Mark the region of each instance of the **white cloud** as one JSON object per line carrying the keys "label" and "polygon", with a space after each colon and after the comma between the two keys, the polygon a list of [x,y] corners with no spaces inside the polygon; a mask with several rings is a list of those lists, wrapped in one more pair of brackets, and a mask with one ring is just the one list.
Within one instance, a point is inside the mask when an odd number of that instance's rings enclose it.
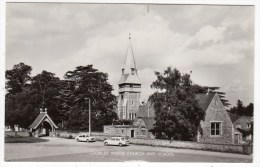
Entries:
{"label": "white cloud", "polygon": [[[240,66],[253,72],[253,52],[254,48],[253,33],[253,11],[251,7],[222,6],[179,5],[175,6],[165,5],[160,6],[152,5],[147,13],[147,5],[100,5],[86,4],[82,5],[68,4],[17,4],[13,3],[7,5],[7,68],[10,69],[15,63],[24,62],[33,66],[34,74],[44,69],[55,73],[61,77],[66,71],[71,70],[80,65],[93,64],[96,69],[109,73],[109,81],[115,88],[114,94],[117,94],[117,84],[121,74],[128,40],[128,33],[132,33],[132,43],[143,89],[142,98],[147,99],[149,94],[153,92],[150,88],[150,84],[155,80],[154,71],[163,71],[168,66],[177,67],[182,73],[192,71],[200,72],[199,77],[195,72],[194,77],[197,82],[204,85],[212,84],[224,86],[228,84],[229,80],[236,79],[240,82],[250,82],[253,74],[248,74],[248,70],[243,71],[237,76],[235,71],[227,74],[223,69],[230,68],[239,69]],[[215,75],[203,72],[213,70]],[[223,72],[228,76],[222,77]]]}

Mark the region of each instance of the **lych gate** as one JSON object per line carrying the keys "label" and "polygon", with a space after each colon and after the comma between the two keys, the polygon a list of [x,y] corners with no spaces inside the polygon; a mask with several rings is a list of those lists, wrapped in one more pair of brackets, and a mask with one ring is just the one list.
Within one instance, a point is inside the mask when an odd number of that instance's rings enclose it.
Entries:
{"label": "lych gate", "polygon": [[45,112],[41,111],[40,112],[40,113],[34,121],[29,127],[31,132],[34,137],[45,136],[53,136],[55,131],[58,127],[52,120],[47,113],[46,109]]}

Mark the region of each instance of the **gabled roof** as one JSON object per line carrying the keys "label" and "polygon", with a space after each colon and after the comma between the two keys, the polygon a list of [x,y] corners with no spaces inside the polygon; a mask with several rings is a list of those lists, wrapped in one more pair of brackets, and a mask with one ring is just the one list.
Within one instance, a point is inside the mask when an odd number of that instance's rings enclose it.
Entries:
{"label": "gabled roof", "polygon": [[241,117],[237,119],[234,123],[242,119],[246,120],[245,121],[245,122],[250,123],[254,122],[253,121],[253,117],[247,116],[239,116]]}
{"label": "gabled roof", "polygon": [[[154,113],[155,113],[153,105],[150,105],[146,103],[147,104],[141,105],[139,106],[137,114],[137,117],[142,117],[140,118],[146,117],[150,116],[148,117],[154,117]],[[149,106],[149,110],[148,109]],[[149,112],[149,115],[148,113]]]}
{"label": "gabled roof", "polygon": [[52,124],[55,128],[59,128],[58,127],[52,120],[47,113],[48,112],[40,112],[40,113],[34,121],[29,127],[29,128],[36,129],[38,126],[44,119],[44,118],[48,117],[47,118]]}
{"label": "gabled roof", "polygon": [[144,122],[147,129],[150,130],[154,128],[154,124],[156,123],[155,119],[150,117],[143,117],[145,118],[141,118]]}
{"label": "gabled roof", "polygon": [[195,97],[199,104],[201,108],[205,111],[206,111],[212,100],[216,93],[214,92],[210,92],[208,93],[201,93],[195,94]]}
{"label": "gabled roof", "polygon": [[237,115],[229,113],[229,116],[232,122],[233,123],[241,117],[240,115]]}

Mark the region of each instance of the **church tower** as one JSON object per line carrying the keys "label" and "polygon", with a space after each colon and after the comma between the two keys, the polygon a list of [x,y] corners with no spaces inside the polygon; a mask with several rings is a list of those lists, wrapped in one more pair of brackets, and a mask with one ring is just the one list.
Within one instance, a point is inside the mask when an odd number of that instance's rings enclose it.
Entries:
{"label": "church tower", "polygon": [[135,62],[134,55],[131,43],[131,38],[129,35],[129,41],[128,45],[127,50],[124,67],[122,69],[122,74],[118,84],[119,86],[118,106],[117,110],[119,119],[123,119],[134,120],[136,117],[140,103],[141,83],[137,73],[136,63]]}

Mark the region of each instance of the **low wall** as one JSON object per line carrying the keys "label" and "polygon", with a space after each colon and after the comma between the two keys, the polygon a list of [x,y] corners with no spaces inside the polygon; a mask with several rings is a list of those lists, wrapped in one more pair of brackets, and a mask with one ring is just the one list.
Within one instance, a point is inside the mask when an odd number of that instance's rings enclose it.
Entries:
{"label": "low wall", "polygon": [[[174,140],[172,141],[160,139],[142,139],[130,138],[127,140],[129,140],[131,144],[141,145],[145,145],[163,147],[175,148],[188,149],[203,150],[208,151],[227,152],[232,153],[249,154],[247,155],[252,154],[252,145],[242,145],[222,144],[202,143],[197,142],[183,141],[178,141]],[[55,134],[56,137],[66,138],[71,139],[75,139],[78,135],[84,133],[88,133],[86,132],[77,132],[73,133],[73,132],[60,131],[56,131]],[[101,132],[92,132],[91,135],[95,137],[97,141],[103,141],[113,136],[107,135]]]}
{"label": "low wall", "polygon": [[22,136],[25,137],[29,137],[30,135],[31,134],[27,131],[5,131],[5,137],[11,136],[14,137]]}
{"label": "low wall", "polygon": [[144,139],[138,139],[130,138],[129,141],[133,144],[144,145],[157,146],[175,148],[189,149],[204,150],[209,151],[226,152],[233,153],[248,154],[252,154],[252,145],[242,145],[222,144],[218,144],[206,143],[202,143],[186,141],[174,141],[155,139],[150,140]]}
{"label": "low wall", "polygon": [[[89,132],[71,132],[56,130],[55,132],[55,136],[58,137],[71,139],[75,139],[79,134],[87,133]],[[110,136],[105,134],[102,132],[91,132],[91,134],[93,137],[94,135],[97,141],[103,141],[110,137]]]}

